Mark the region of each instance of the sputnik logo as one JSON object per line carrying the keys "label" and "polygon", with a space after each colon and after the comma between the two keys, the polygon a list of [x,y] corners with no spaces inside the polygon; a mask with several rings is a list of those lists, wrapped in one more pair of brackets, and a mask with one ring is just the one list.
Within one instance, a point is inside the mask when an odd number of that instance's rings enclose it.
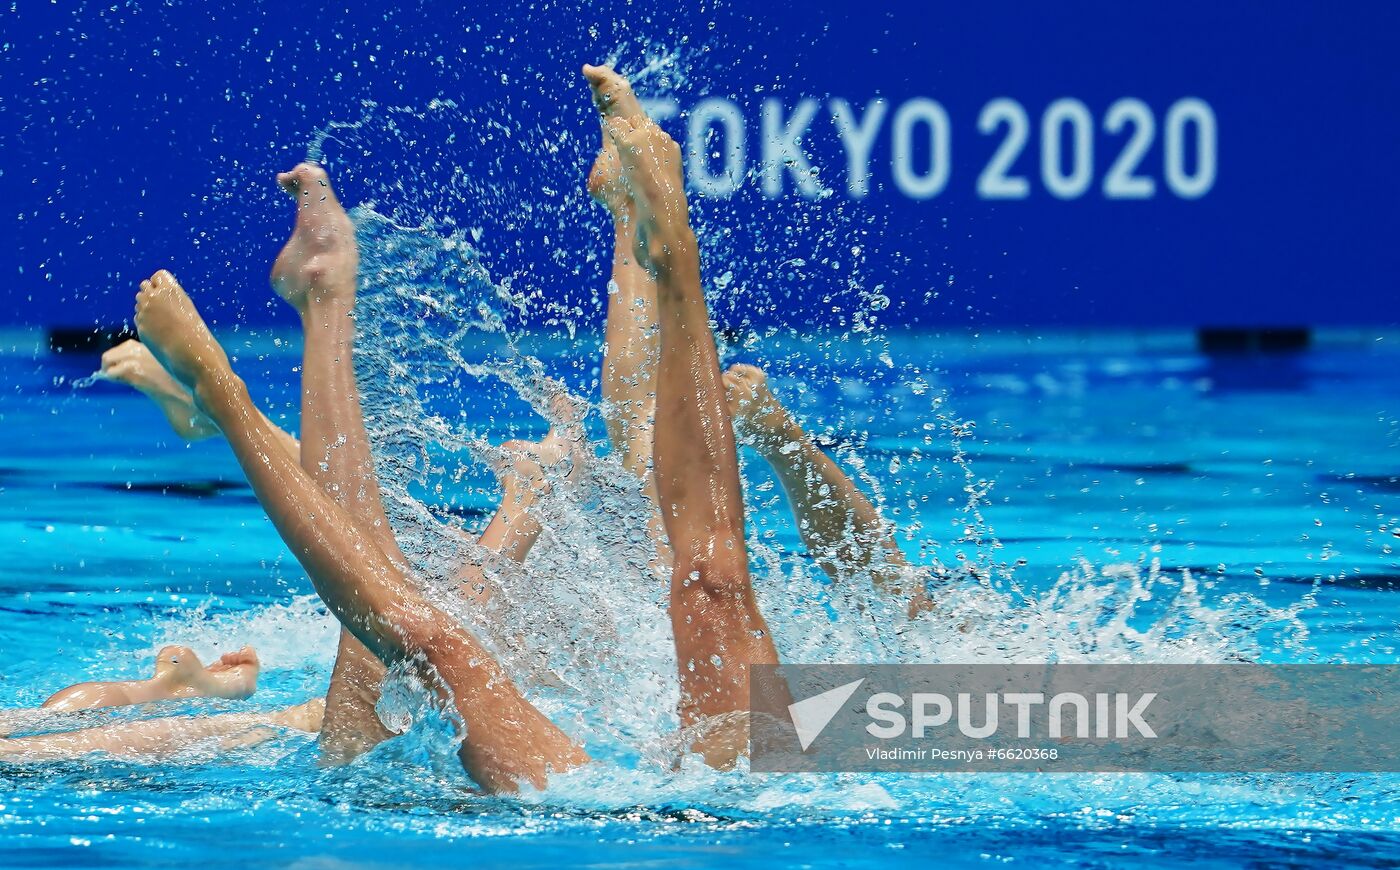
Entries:
{"label": "sputnik logo", "polygon": [[857,680],[818,694],[787,706],[796,731],[802,751],[806,751],[829,724],[840,709],[863,683],[865,678]]}

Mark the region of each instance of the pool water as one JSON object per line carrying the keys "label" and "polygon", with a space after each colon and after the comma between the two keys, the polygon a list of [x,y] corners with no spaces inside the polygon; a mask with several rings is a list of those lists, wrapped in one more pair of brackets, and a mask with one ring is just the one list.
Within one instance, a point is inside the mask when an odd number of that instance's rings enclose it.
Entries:
{"label": "pool water", "polygon": [[[1116,629],[1100,620],[1092,636],[1036,631],[1002,643],[1008,659],[1215,660],[1232,651],[1271,661],[1395,662],[1400,550],[1400,337],[1338,333],[1295,355],[1202,357],[1186,334],[894,334],[885,337],[891,366],[841,358],[841,336],[776,339],[733,356],[773,365],[775,385],[844,458],[858,458],[915,558],[985,564],[996,588],[1030,601],[1055,590],[1114,590],[1149,577],[1155,596]],[[313,741],[295,735],[224,758],[196,750],[159,765],[107,759],[0,768],[0,864],[193,866],[772,865],[1087,863],[1197,864],[1400,861],[1400,782],[1394,775],[722,775],[687,764],[674,773],[626,751],[542,794],[483,798],[439,751],[429,723],[344,770],[319,770]],[[8,552],[0,567],[1,705],[27,708],[73,680],[144,678],[163,643],[187,643],[205,657],[248,643],[258,648],[265,670],[250,702],[200,702],[117,715],[278,707],[324,692],[336,630],[220,441],[180,444],[148,401],[112,385],[73,386],[96,368],[96,355],[47,353],[36,333],[5,335],[0,360],[0,524]],[[274,418],[295,425],[295,335],[229,335],[235,363]],[[745,456],[751,526],[784,568],[759,573],[762,583],[804,570],[797,535],[765,470]],[[521,402],[496,405],[491,385],[468,377],[455,386],[475,432],[492,441],[542,435],[544,424]],[[479,525],[494,503],[489,474],[473,465],[412,490],[440,515]],[[596,394],[596,335],[533,343],[527,351],[580,392]],[[1201,582],[1206,606],[1234,625],[1193,647],[1200,614],[1170,614],[1183,569]],[[817,614],[769,613],[782,652],[841,618],[837,601]],[[899,656],[963,649],[947,639]],[[879,649],[850,648],[851,661],[874,660]],[[665,682],[640,660],[636,681]],[[666,687],[641,693],[660,709]],[[571,577],[534,578],[558,586]]]}

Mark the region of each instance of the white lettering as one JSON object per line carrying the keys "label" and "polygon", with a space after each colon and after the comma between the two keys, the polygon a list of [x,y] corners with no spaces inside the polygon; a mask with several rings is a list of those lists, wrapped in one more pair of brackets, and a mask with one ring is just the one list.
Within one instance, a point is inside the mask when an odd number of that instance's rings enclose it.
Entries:
{"label": "white lettering", "polygon": [[[1169,109],[1165,122],[1164,169],[1168,186],[1180,197],[1190,199],[1199,198],[1211,189],[1215,181],[1217,168],[1217,134],[1215,114],[1209,104],[1197,98],[1185,98],[1177,102]],[[1196,170],[1194,176],[1185,171],[1185,125],[1191,122],[1196,128]]]}
{"label": "white lettering", "polygon": [[1139,99],[1125,98],[1117,101],[1110,107],[1104,121],[1104,130],[1111,134],[1117,134],[1128,124],[1133,125],[1133,133],[1104,178],[1103,193],[1110,199],[1148,199],[1155,195],[1156,187],[1154,178],[1133,174],[1155,137],[1155,120],[1149,107]]}
{"label": "white lettering", "polygon": [[[925,98],[914,98],[902,104],[895,115],[893,123],[893,141],[891,166],[896,186],[909,197],[916,199],[929,199],[944,191],[951,174],[951,125],[946,110],[936,101]],[[928,173],[920,175],[914,168],[913,137],[915,127],[920,124],[927,126],[931,153]]]}
{"label": "white lettering", "polygon": [[1017,737],[1026,738],[1030,736],[1030,718],[1031,706],[1044,703],[1045,697],[1043,693],[1007,693],[1004,697],[1004,702],[1017,707]]}
{"label": "white lettering", "polygon": [[805,98],[799,102],[791,117],[784,121],[782,104],[778,99],[770,98],[764,101],[762,112],[763,185],[765,196],[777,197],[782,195],[784,170],[793,175],[800,194],[809,199],[817,198],[822,192],[812,168],[801,146],[801,138],[807,131],[818,108],[817,100]]}
{"label": "white lettering", "polygon": [[[723,198],[731,197],[741,184],[745,171],[745,122],[740,110],[733,102],[720,98],[708,98],[697,103],[690,113],[687,136],[687,148],[689,155],[688,173],[691,184],[702,194]],[[710,162],[712,155],[708,144],[711,127],[716,121],[723,127],[724,152],[723,172],[717,174],[711,173]],[[721,156],[718,151],[712,156]]]}
{"label": "white lettering", "polygon": [[1127,726],[1131,723],[1142,737],[1153,738],[1157,736],[1155,732],[1145,721],[1141,716],[1156,697],[1156,693],[1146,693],[1129,709],[1125,709],[1128,701],[1128,695],[1119,692],[1116,697],[1117,703],[1117,738],[1122,739],[1129,737]]}
{"label": "white lettering", "polygon": [[1075,711],[1075,729],[1077,738],[1086,739],[1090,736],[1089,707],[1088,702],[1080,693],[1059,693],[1052,698],[1049,705],[1049,738],[1063,738],[1063,710],[1066,705],[1073,704]]}
{"label": "white lettering", "polygon": [[868,194],[870,174],[869,167],[870,155],[888,106],[886,100],[877,98],[868,102],[862,116],[857,122],[853,107],[845,99],[833,98],[829,105],[835,126],[839,133],[846,153],[848,175],[847,180],[848,192],[852,198],[859,199]]}
{"label": "white lettering", "polygon": [[[912,698],[912,714],[913,736],[917,738],[923,738],[927,727],[937,727],[949,723],[951,716],[951,702],[945,695],[934,693],[915,693]],[[929,705],[934,705],[938,711],[932,715],[928,714],[927,709]]]}
{"label": "white lettering", "polygon": [[[1077,99],[1063,98],[1051,103],[1042,118],[1041,134],[1042,180],[1052,195],[1062,199],[1071,199],[1082,195],[1091,184],[1093,173],[1093,120],[1086,106]],[[1068,174],[1063,173],[1060,130],[1066,122],[1071,126],[1072,155],[1072,168]]]}
{"label": "white lettering", "polygon": [[958,723],[960,732],[969,738],[980,739],[988,737],[996,732],[998,724],[998,711],[997,695],[992,693],[985,694],[985,717],[983,725],[975,728],[971,723],[971,697],[969,693],[958,693]]}
{"label": "white lettering", "polygon": [[978,179],[978,195],[986,199],[1025,199],[1030,193],[1030,181],[1022,176],[1010,176],[1006,174],[1023,149],[1028,137],[1029,123],[1025,109],[1016,101],[1006,98],[999,98],[988,103],[979,115],[978,126],[980,132],[987,135],[994,133],[1003,122],[1007,127],[1007,134]]}
{"label": "white lettering", "polygon": [[887,739],[899,736],[905,732],[906,720],[896,709],[903,706],[903,698],[893,693],[883,692],[874,694],[867,700],[866,711],[870,718],[887,724],[883,726],[872,723],[866,726],[867,732],[876,738]]}

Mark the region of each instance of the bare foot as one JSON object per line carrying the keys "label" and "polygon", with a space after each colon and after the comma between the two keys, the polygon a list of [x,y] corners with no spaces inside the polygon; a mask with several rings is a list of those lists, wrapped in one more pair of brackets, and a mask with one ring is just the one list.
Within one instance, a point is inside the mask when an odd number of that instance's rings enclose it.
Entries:
{"label": "bare foot", "polygon": [[621,164],[616,147],[604,130],[602,145],[588,176],[587,187],[589,194],[598,202],[604,205],[615,220],[631,218],[633,210],[633,203],[622,178]]}
{"label": "bare foot", "polygon": [[210,694],[225,698],[247,698],[255,692],[260,671],[260,662],[253,647],[246,646],[235,652],[223,654],[219,661],[211,664],[204,670],[209,678],[208,686],[213,690]]}
{"label": "bare foot", "polygon": [[205,668],[192,648],[183,646],[171,645],[162,648],[158,653],[154,669],[154,678],[182,684],[188,684],[196,680]]}
{"label": "bare foot", "polygon": [[561,462],[567,452],[552,432],[538,442],[517,439],[505,442],[500,445],[495,469],[503,490],[502,504],[515,503],[545,494],[549,491],[548,472]]}
{"label": "bare foot", "polygon": [[238,699],[249,697],[255,691],[260,666],[256,654],[251,647],[245,647],[237,652],[223,655],[219,661],[204,667],[194,651],[188,647],[171,645],[163,648],[158,653],[152,682],[158,685],[165,696],[174,698],[207,697]]}
{"label": "bare foot", "polygon": [[149,350],[138,340],[130,339],[103,353],[99,376],[107,380],[128,385],[152,399],[159,407],[176,433],[186,441],[196,441],[211,437],[219,433],[218,427],[205,415],[195,407],[191,394],[168,373]]}
{"label": "bare foot", "polygon": [[289,172],[278,174],[278,183],[296,200],[297,210],[294,228],[291,236],[274,263],[271,279],[276,292],[303,315],[309,306],[332,298],[353,303],[357,280],[358,256],[354,226],[331,187],[325,170],[316,164],[302,163]]}
{"label": "bare foot", "polygon": [[584,64],[583,73],[590,85],[594,102],[603,117],[618,116],[626,118],[641,118],[647,116],[628,79],[607,66],[597,66]]}
{"label": "bare foot", "polygon": [[239,667],[250,666],[256,669],[261,665],[254,649],[249,646],[244,646],[238,651],[222,654],[219,662],[210,665],[206,670],[213,672],[220,672]]}
{"label": "bare foot", "polygon": [[192,394],[196,407],[200,407],[202,391],[216,385],[220,380],[234,377],[224,352],[212,335],[189,297],[170,272],[162,269],[142,283],[136,298],[136,326],[144,344],[173,378]]}
{"label": "bare foot", "polygon": [[561,389],[550,401],[552,426],[547,435],[538,442],[514,440],[503,443],[500,448],[500,462],[495,466],[505,494],[503,501],[519,502],[527,496],[539,497],[549,491],[551,478],[575,481],[585,463],[587,442],[583,422],[586,406]]}
{"label": "bare foot", "polygon": [[[602,118],[605,133],[617,149],[624,182],[636,205],[641,237],[672,239],[673,244],[689,235],[688,208],[683,186],[681,150],[674,140],[646,116],[626,80],[608,67],[585,65],[583,70]],[[648,243],[644,238],[642,250],[652,268],[675,252],[664,245]]]}
{"label": "bare foot", "polygon": [[740,441],[762,452],[777,449],[800,438],[801,433],[790,413],[772,393],[768,386],[766,373],[752,365],[734,364],[722,376],[728,406],[736,434]]}
{"label": "bare foot", "polygon": [[324,699],[316,698],[302,704],[270,714],[269,721],[277,725],[293,728],[307,732],[314,733],[321,731],[325,708]]}
{"label": "bare foot", "polygon": [[569,453],[577,452],[586,442],[584,419],[589,409],[588,404],[569,393],[559,381],[553,381],[554,391],[548,400],[550,413],[548,417],[551,424],[550,437],[559,437],[567,444]]}

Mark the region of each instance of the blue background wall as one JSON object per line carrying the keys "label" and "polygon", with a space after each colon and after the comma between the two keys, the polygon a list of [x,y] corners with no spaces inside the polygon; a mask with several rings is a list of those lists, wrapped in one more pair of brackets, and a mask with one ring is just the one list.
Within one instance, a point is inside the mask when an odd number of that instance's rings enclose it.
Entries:
{"label": "blue background wall", "polygon": [[[685,138],[691,110],[704,97],[730,99],[743,119],[747,173],[734,196],[697,205],[745,251],[734,263],[769,279],[785,319],[827,317],[827,290],[850,282],[853,267],[832,253],[859,246],[859,282],[883,285],[893,302],[885,320],[932,325],[1394,324],[1400,72],[1392,51],[1400,20],[1396,5],[1191,1],[1162,4],[1095,2],[864,3],[686,4],[687,10],[591,2],[587,12],[549,4],[401,4],[395,8],[303,7],[269,3],[72,3],[22,0],[0,13],[0,230],[1,322],[81,324],[125,319],[135,281],[160,265],[224,303],[207,305],[221,322],[274,323],[286,317],[265,293],[265,273],[287,224],[287,209],[267,180],[302,157],[319,128],[367,116],[382,125],[396,106],[425,107],[436,98],[452,99],[471,122],[424,122],[415,144],[402,131],[371,149],[369,133],[328,154],[349,202],[403,199],[415,217],[486,228],[480,247],[495,276],[576,301],[587,321],[606,262],[598,242],[577,230],[602,224],[575,196],[598,135],[576,75],[579,62],[615,55],[626,72],[671,49],[689,75],[653,74],[638,89],[673,100],[680,113],[665,124]],[[934,197],[912,198],[891,169],[895,112],[915,97],[936,100],[948,118],[947,183]],[[1184,97],[1205,101],[1214,113],[1217,163],[1210,189],[1191,199],[1174,192],[1166,176],[1168,112]],[[1061,97],[1082,101],[1093,126],[1085,192],[1062,199],[1048,192],[1042,165],[1044,112]],[[776,197],[764,192],[762,114],[770,98],[789,119],[804,97],[817,102],[801,146],[827,196],[809,203],[786,168]],[[1027,179],[1025,199],[994,200],[978,194],[978,181],[1008,132],[979,132],[979,114],[994,98],[1014,99],[1027,113],[1029,136],[1008,174]],[[1135,174],[1153,180],[1150,199],[1115,199],[1105,193],[1105,176],[1131,137],[1104,129],[1109,108],[1123,97],[1143,101],[1157,128]],[[869,195],[851,197],[845,152],[829,107],[834,96],[862,111],[877,96],[889,107],[872,145]],[[915,124],[907,158],[916,177],[934,172],[929,127]],[[1196,126],[1187,124],[1178,163],[1188,176],[1200,171]]]}

